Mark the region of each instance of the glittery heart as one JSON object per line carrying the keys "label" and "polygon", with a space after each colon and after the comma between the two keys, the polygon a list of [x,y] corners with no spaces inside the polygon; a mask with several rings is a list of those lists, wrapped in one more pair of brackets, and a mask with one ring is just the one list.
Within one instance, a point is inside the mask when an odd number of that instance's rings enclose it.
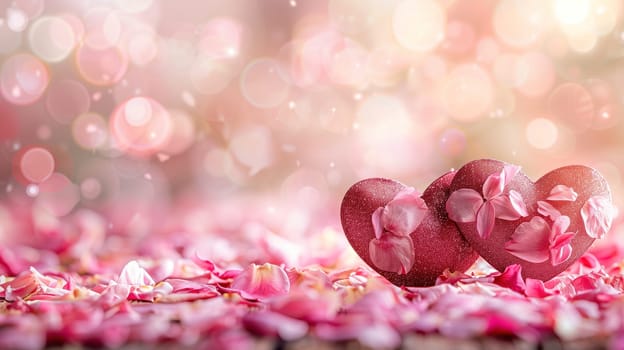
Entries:
{"label": "glittery heart", "polygon": [[341,222],[348,241],[361,258],[371,267],[394,284],[401,286],[426,286],[433,285],[438,277],[447,268],[453,271],[464,271],[472,265],[478,256],[462,236],[453,222],[448,219],[445,209],[445,203],[449,193],[448,189],[455,173],[450,172],[434,181],[420,196],[414,189],[392,180],[380,178],[365,179],[353,185],[346,193],[341,206]]}
{"label": "glittery heart", "polygon": [[520,167],[495,160],[484,159],[470,162],[458,170],[450,185],[450,194],[446,204],[447,213],[450,219],[455,221],[461,232],[471,245],[483,258],[500,271],[513,264],[520,264],[523,276],[546,281],[561,273],[582,255],[596,239],[604,236],[610,228],[614,211],[612,206],[609,186],[603,177],[594,169],[579,165],[567,166],[551,171],[534,183],[520,171]]}

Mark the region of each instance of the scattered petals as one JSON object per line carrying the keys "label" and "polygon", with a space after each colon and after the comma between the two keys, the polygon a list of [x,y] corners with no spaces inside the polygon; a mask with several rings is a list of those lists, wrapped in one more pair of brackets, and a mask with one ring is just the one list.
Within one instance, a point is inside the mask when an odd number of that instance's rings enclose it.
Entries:
{"label": "scattered petals", "polygon": [[545,217],[549,218],[553,221],[557,219],[561,215],[560,211],[555,208],[554,206],[549,203],[545,201],[538,201],[537,204],[538,205],[537,212]]}
{"label": "scattered petals", "polygon": [[555,201],[574,201],[578,198],[578,194],[574,190],[573,188],[563,185],[554,186],[546,200]]}
{"label": "scattered petals", "polygon": [[122,270],[117,283],[136,286],[141,286],[154,285],[155,283],[151,276],[147,272],[147,271],[140,266],[137,261],[133,260],[126,264]]}
{"label": "scattered petals", "polygon": [[528,214],[526,206],[521,195],[517,192],[512,190],[508,195],[498,196],[494,198],[489,202],[494,206],[494,210],[497,218],[505,220],[512,221],[516,220],[522,217],[526,217]]}
{"label": "scattered petals", "polygon": [[603,238],[610,229],[613,220],[614,210],[610,200],[603,196],[591,196],[583,206],[581,210],[581,214],[586,232],[590,237],[598,239]]}
{"label": "scattered petals", "polygon": [[450,219],[456,222],[472,222],[476,221],[477,232],[481,238],[486,239],[489,237],[494,227],[496,218],[511,221],[528,216],[526,205],[520,193],[514,190],[510,190],[508,194],[504,194],[505,188],[513,179],[517,174],[521,167],[510,165],[506,165],[499,174],[491,174],[484,183],[483,188],[483,197],[477,192],[471,189],[460,189],[451,193],[446,203],[446,209]]}
{"label": "scattered petals", "polygon": [[543,218],[536,216],[529,221],[521,223],[516,229],[510,239],[504,246],[507,251],[515,256],[527,261],[534,263],[540,263],[549,260],[549,248],[550,226]]}
{"label": "scattered petals", "polygon": [[477,214],[477,218],[476,223],[477,231],[482,239],[487,239],[493,230],[495,222],[496,216],[496,210],[494,205],[491,201],[487,201],[482,205]]}
{"label": "scattered petals", "polygon": [[456,222],[473,222],[476,220],[477,212],[484,202],[483,199],[479,193],[471,189],[460,189],[453,192],[449,197],[446,203],[446,210],[450,219]]}
{"label": "scattered petals", "polygon": [[520,293],[524,293],[526,286],[525,282],[522,277],[522,269],[520,265],[516,264],[513,264],[506,267],[503,273],[493,279],[495,283],[503,287],[510,288],[510,289]]}
{"label": "scattered petals", "polygon": [[408,235],[414,231],[420,224],[424,218],[428,210],[424,200],[420,198],[419,193],[411,188],[398,193],[393,200],[384,207],[382,215],[382,220],[385,230],[401,235]]}
{"label": "scattered petals", "polygon": [[265,299],[286,294],[290,289],[290,282],[286,273],[282,267],[266,263],[262,265],[252,264],[233,280],[231,285],[231,289],[240,291],[243,296],[247,298],[261,299]]}
{"label": "scattered petals", "polygon": [[386,234],[380,239],[374,239],[370,241],[369,246],[370,257],[374,265],[378,268],[385,271],[394,272],[400,274],[405,274],[411,270],[415,260],[415,253],[412,239],[408,236],[399,236],[391,234]]}

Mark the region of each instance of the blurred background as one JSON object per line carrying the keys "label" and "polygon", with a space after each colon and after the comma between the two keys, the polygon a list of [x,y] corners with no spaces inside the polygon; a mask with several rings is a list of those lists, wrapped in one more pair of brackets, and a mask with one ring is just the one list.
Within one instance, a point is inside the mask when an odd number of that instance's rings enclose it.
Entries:
{"label": "blurred background", "polygon": [[0,268],[7,274],[23,265],[61,266],[76,271],[98,271],[109,264],[119,266],[132,256],[187,257],[195,254],[228,264],[266,261],[296,265],[340,266],[355,260],[342,234],[338,218],[339,203],[348,186],[364,177],[391,177],[422,190],[437,176],[470,160],[489,157],[520,165],[533,179],[558,166],[581,163],[596,168],[609,180],[617,206],[622,204],[624,78],[624,4],[618,0],[262,0],[197,1],[112,0],[0,0]]}

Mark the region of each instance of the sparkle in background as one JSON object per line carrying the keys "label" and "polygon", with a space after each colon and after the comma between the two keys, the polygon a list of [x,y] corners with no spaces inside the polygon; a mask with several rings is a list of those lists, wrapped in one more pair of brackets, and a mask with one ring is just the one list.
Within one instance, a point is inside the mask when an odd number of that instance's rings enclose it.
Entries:
{"label": "sparkle in background", "polygon": [[[624,4],[618,0],[370,0],[164,1],[142,0],[16,0],[0,2],[0,187],[0,237],[3,251],[3,275],[28,266],[83,272],[119,271],[129,260],[144,257],[157,259],[201,257],[232,266],[269,262],[291,266],[351,267],[361,262],[347,247],[338,222],[338,205],[350,184],[365,177],[391,177],[423,190],[435,177],[472,159],[495,158],[520,165],[534,179],[559,165],[582,164],[597,168],[610,182],[616,206],[623,204],[624,138],[623,106]],[[620,234],[616,229],[605,242],[614,242]]]}

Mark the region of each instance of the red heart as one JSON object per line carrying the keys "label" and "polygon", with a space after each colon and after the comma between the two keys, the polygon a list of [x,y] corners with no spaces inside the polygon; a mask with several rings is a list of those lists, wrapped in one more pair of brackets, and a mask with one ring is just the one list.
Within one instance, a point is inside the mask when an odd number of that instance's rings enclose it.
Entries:
{"label": "red heart", "polygon": [[475,250],[494,267],[500,271],[512,264],[521,264],[523,276],[542,280],[549,280],[566,269],[588,249],[596,238],[600,238],[610,229],[613,213],[610,190],[607,182],[596,170],[580,165],[567,166],[551,171],[534,183],[514,165],[494,160],[485,159],[470,162],[458,170],[450,186],[450,195],[446,205],[448,216],[455,221],[461,232]]}
{"label": "red heart", "polygon": [[354,249],[365,262],[384,277],[396,285],[415,286],[426,286],[433,285],[438,277],[447,268],[453,271],[464,271],[472,265],[478,256],[461,234],[454,223],[448,219],[445,210],[445,203],[449,193],[448,189],[455,173],[450,172],[434,181],[420,197],[413,189],[393,180],[380,178],[365,179],[353,185],[346,193],[341,206],[341,222],[347,238]]}

